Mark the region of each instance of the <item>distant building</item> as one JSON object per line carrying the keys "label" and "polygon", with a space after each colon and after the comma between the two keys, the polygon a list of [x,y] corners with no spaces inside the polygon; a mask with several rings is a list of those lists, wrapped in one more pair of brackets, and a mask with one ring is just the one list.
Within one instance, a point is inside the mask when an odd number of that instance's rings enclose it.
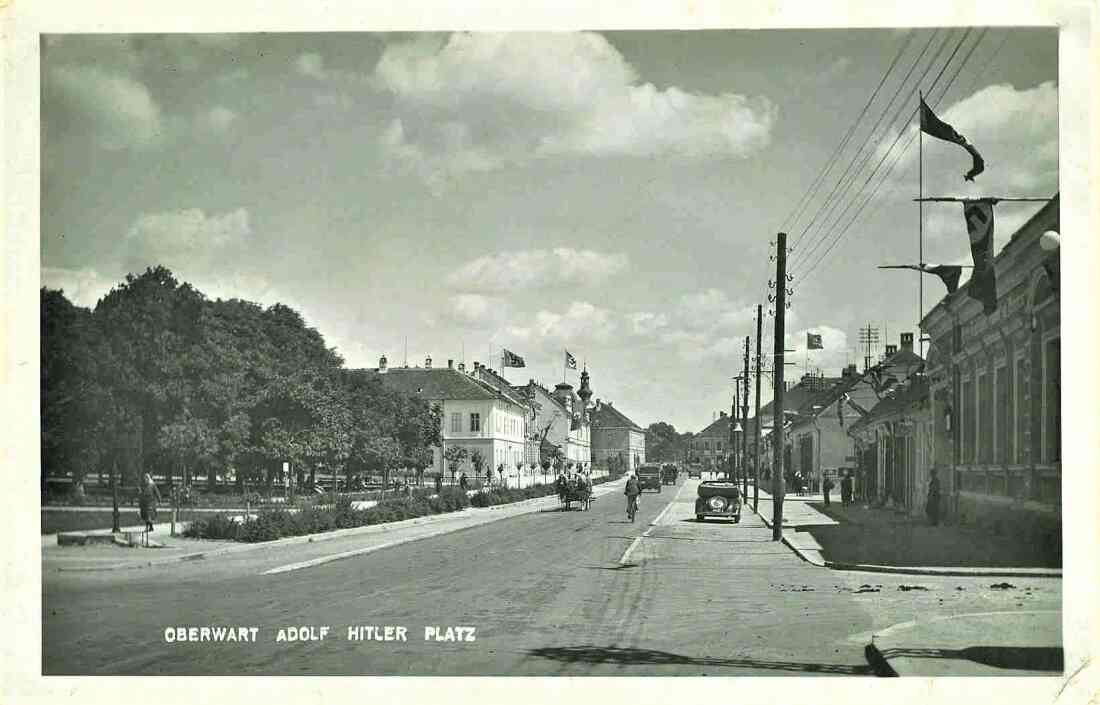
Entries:
{"label": "distant building", "polygon": [[986,316],[981,303],[967,295],[969,282],[942,299],[920,323],[930,338],[927,373],[929,378],[932,451],[948,513],[962,520],[991,526],[1016,527],[1032,532],[1027,540],[1041,540],[1060,552],[1062,474],[1061,459],[1061,386],[1059,251],[1043,248],[1043,233],[1060,229],[1059,199],[1057,195],[1010,238],[995,258],[997,310]]}
{"label": "distant building", "polygon": [[687,445],[689,463],[700,463],[706,471],[720,471],[725,470],[730,450],[730,418],[726,411],[720,411],[718,418],[691,438]]}
{"label": "distant building", "polygon": [[563,382],[556,385],[553,391],[531,379],[527,385],[514,388],[518,393],[522,394],[533,410],[532,436],[538,439],[541,444],[541,459],[546,460],[555,449],[561,452],[565,461],[586,470],[591,468],[592,461],[591,440],[591,422],[588,404],[592,392],[589,386],[589,376],[586,370],[581,374],[581,388],[575,393],[571,384]]}
{"label": "distant building", "polygon": [[[484,460],[482,472],[502,466],[524,461],[528,408],[522,399],[509,390],[499,389],[478,379],[476,372],[480,365],[475,362],[475,370],[469,373],[455,369],[451,360],[446,368],[433,368],[428,357],[424,367],[389,368],[384,355],[377,369],[367,371],[378,376],[385,386],[422,398],[442,410],[442,447],[433,448],[433,471],[450,473],[453,469],[444,467],[444,454],[448,448],[463,447],[470,453],[479,452]],[[473,477],[477,469],[468,457],[454,473],[465,472]]]}
{"label": "distant building", "polygon": [[646,462],[646,444],[645,431],[609,402],[598,399],[592,411],[592,456],[595,463],[610,468],[614,465],[619,465],[625,470],[633,470]]}

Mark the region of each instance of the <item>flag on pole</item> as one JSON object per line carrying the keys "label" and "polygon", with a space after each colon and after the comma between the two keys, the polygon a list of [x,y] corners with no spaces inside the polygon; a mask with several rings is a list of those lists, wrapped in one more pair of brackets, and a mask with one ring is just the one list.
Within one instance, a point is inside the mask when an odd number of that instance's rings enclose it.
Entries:
{"label": "flag on pole", "polygon": [[975,177],[984,171],[984,160],[975,148],[949,124],[939,119],[922,98],[920,102],[920,128],[923,132],[939,139],[954,143],[966,149],[972,157],[972,167],[964,176],[964,180],[973,181]]}
{"label": "flag on pole", "polygon": [[997,307],[996,277],[994,266],[994,224],[993,203],[991,199],[963,200],[964,215],[967,225],[974,267],[974,271],[969,281],[967,291],[969,295],[982,303],[986,315],[993,313]]}
{"label": "flag on pole", "polygon": [[565,367],[568,369],[577,370],[577,361],[575,357],[566,350],[565,353]]}
{"label": "flag on pole", "polygon": [[513,367],[520,368],[525,367],[525,359],[506,349],[502,350],[503,367]]}
{"label": "flag on pole", "polygon": [[807,350],[823,349],[823,344],[821,334],[807,333]]}
{"label": "flag on pole", "polygon": [[957,290],[959,279],[961,275],[962,267],[958,265],[883,265],[878,268],[891,269],[910,269],[924,273],[936,275],[942,280],[946,287],[949,294]]}

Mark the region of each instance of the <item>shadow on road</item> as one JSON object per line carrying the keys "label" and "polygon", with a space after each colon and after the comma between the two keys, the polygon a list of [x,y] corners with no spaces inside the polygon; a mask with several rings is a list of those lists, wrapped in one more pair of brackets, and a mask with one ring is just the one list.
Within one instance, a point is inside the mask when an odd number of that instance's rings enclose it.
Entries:
{"label": "shadow on road", "polygon": [[885,659],[902,658],[917,658],[965,660],[997,668],[1054,672],[1060,673],[1064,671],[1064,657],[1062,647],[1020,647],[974,646],[960,649],[916,648],[897,648],[883,649],[882,654]]}
{"label": "shadow on road", "polygon": [[547,647],[529,650],[530,655],[567,663],[611,664],[622,665],[688,665],[755,669],[843,675],[874,675],[872,668],[864,664],[856,665],[828,664],[787,661],[774,661],[746,658],[723,658],[695,657],[657,650],[606,646],[573,646],[569,647]]}

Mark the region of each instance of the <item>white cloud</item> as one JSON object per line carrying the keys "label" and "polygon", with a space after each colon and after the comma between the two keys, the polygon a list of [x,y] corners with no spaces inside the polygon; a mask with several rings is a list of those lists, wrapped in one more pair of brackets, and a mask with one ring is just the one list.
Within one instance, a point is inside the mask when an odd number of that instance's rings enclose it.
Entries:
{"label": "white cloud", "polygon": [[455,287],[467,290],[506,292],[519,288],[543,287],[557,284],[567,285],[602,280],[624,271],[628,265],[627,255],[620,253],[606,253],[562,247],[551,250],[532,250],[498,253],[480,257],[465,264],[448,277],[448,283]]}
{"label": "white cloud", "polygon": [[664,328],[668,325],[668,318],[664,313],[642,312],[635,312],[627,316],[634,334],[642,336],[647,336],[652,335]]}
{"label": "white cloud", "polygon": [[324,66],[323,57],[317,53],[304,53],[297,57],[295,61],[295,67],[299,74],[319,80],[324,80],[327,76]]}
{"label": "white cloud", "polygon": [[85,121],[99,145],[106,149],[147,148],[156,145],[163,136],[162,111],[145,85],[127,75],[112,72],[93,66],[65,66],[56,67],[47,74],[48,90],[56,91],[75,119]]}
{"label": "white cloud", "polygon": [[500,303],[492,299],[478,294],[461,294],[453,298],[452,306],[454,315],[459,321],[469,323],[482,323],[487,321]]}
{"label": "white cloud", "polygon": [[[830,371],[842,369],[850,360],[854,362],[862,359],[857,350],[850,348],[847,334],[842,330],[826,325],[819,325],[814,327],[804,328],[787,334],[785,347],[793,352],[786,353],[786,362],[797,362],[800,368],[806,361],[811,368],[819,368]],[[807,333],[821,335],[823,349],[807,350]],[[802,375],[802,369],[796,373]]]}
{"label": "white cloud", "polygon": [[541,310],[536,313],[529,325],[511,326],[506,330],[511,337],[526,341],[542,342],[549,340],[562,342],[581,343],[585,341],[607,341],[616,330],[616,324],[610,311],[587,302],[574,301],[563,313]]}
{"label": "white cloud", "polygon": [[44,266],[41,270],[41,285],[53,289],[61,289],[69,300],[78,305],[89,308],[94,308],[99,300],[121,281],[121,277],[110,277],[100,274],[97,270],[92,268],[74,269]]}
{"label": "white cloud", "polygon": [[244,207],[219,215],[208,215],[200,209],[189,209],[141,215],[131,226],[125,237],[126,253],[130,266],[146,266],[157,263],[177,268],[200,261],[218,262],[226,258],[224,250],[244,245],[251,234],[248,211]]}
{"label": "white cloud", "polygon": [[203,114],[201,119],[204,125],[212,132],[219,134],[227,132],[239,118],[239,114],[228,108],[219,105],[212,108]]}
{"label": "white cloud", "polygon": [[415,145],[420,151],[397,153],[410,161],[429,159],[430,165],[417,164],[429,174],[482,171],[547,155],[714,156],[743,156],[767,145],[777,109],[768,100],[729,93],[709,95],[640,83],[636,71],[602,35],[586,33],[455,33],[445,43],[431,38],[390,44],[375,67],[376,84],[394,95],[396,113],[403,126],[402,143]]}

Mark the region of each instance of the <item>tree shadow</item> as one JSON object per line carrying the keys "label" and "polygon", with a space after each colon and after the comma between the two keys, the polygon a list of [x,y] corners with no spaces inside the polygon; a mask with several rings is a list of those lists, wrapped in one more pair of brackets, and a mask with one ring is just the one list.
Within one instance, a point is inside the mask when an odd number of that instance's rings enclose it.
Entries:
{"label": "tree shadow", "polygon": [[1064,658],[1063,649],[1059,647],[1033,647],[974,646],[961,649],[917,648],[890,648],[881,650],[882,656],[887,659],[898,658],[930,658],[965,660],[997,668],[1017,670],[1027,670],[1060,673],[1064,671]]}
{"label": "tree shadow", "polygon": [[799,662],[793,661],[774,661],[746,658],[728,658],[696,657],[657,650],[609,646],[584,645],[586,646],[546,647],[528,650],[529,655],[567,663],[629,665],[676,665],[739,668],[840,675],[874,675],[873,669],[868,664],[850,665]]}

